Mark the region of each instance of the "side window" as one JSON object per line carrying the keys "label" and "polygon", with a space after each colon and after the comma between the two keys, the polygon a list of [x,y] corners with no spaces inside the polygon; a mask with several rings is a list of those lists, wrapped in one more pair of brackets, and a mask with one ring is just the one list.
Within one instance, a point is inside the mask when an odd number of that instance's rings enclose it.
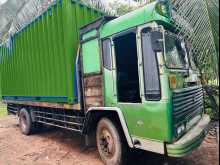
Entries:
{"label": "side window", "polygon": [[103,40],[102,45],[103,59],[104,67],[109,70],[112,70],[112,65],[111,50],[111,40],[109,39],[105,39],[107,40]]}

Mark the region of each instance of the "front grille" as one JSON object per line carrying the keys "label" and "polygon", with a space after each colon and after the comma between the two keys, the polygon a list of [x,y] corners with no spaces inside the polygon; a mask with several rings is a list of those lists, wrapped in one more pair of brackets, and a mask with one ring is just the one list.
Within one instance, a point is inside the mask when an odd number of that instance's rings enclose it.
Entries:
{"label": "front grille", "polygon": [[173,92],[173,116],[174,124],[177,125],[180,123],[187,122],[191,119],[197,115],[202,113],[203,109],[204,98],[203,97],[203,90],[202,86],[198,86],[196,87],[188,88],[180,90],[177,90]]}

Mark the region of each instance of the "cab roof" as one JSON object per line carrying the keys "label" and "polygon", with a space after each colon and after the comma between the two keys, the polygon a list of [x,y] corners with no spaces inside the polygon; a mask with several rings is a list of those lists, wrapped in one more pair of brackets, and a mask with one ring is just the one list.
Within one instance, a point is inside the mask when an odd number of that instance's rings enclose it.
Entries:
{"label": "cab roof", "polygon": [[104,38],[123,31],[136,26],[148,23],[153,21],[158,22],[163,25],[163,24],[166,26],[172,26],[171,20],[172,19],[161,15],[156,11],[156,7],[159,2],[157,1],[155,2],[153,2],[141,8],[127,14],[123,16],[117,18],[104,24],[100,30],[101,34],[101,38]]}

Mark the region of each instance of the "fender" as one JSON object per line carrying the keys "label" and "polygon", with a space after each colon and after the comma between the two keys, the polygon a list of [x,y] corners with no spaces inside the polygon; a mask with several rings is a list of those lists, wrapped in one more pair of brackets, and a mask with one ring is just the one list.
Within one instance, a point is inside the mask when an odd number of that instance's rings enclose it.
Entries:
{"label": "fender", "polygon": [[83,132],[85,131],[88,124],[91,119],[91,114],[94,113],[98,114],[104,112],[116,112],[119,118],[120,122],[121,125],[125,136],[128,144],[130,148],[134,148],[134,145],[131,137],[129,133],[128,129],[124,116],[122,112],[119,108],[115,107],[92,107],[90,108],[89,108],[86,114],[86,120],[84,125]]}

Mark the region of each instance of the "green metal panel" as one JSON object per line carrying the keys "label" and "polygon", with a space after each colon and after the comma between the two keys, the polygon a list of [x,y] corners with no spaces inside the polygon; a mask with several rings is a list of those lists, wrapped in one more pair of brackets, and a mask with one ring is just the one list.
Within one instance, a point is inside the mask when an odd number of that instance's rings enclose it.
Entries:
{"label": "green metal panel", "polygon": [[52,6],[43,14],[22,30],[13,36],[12,48],[10,50],[8,45],[1,46],[0,51],[1,91],[1,95],[8,99],[15,99],[19,98],[28,99],[39,99],[38,101],[62,102],[75,103],[77,99],[74,93],[74,81],[74,66],[79,45],[79,28],[89,23],[98,17],[102,15],[102,13],[81,4],[77,1],[71,0],[61,0]]}
{"label": "green metal panel", "polygon": [[89,41],[85,43],[82,45],[83,57],[83,70],[84,74],[99,73],[101,70],[100,53],[99,43],[98,39],[94,39],[94,40]]}
{"label": "green metal panel", "polygon": [[93,30],[87,33],[82,36],[83,40],[89,39],[89,38],[97,36],[98,33],[97,30]]}

